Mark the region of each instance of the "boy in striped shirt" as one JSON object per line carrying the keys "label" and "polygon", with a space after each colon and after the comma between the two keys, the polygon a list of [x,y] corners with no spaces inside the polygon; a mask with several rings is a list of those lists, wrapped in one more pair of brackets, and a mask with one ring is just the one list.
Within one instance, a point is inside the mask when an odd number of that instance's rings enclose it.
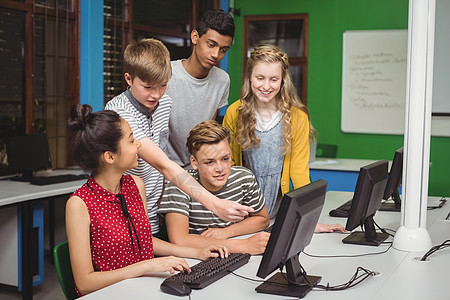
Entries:
{"label": "boy in striped shirt", "polygon": [[265,201],[252,172],[244,167],[231,166],[230,131],[212,119],[199,124],[191,130],[187,138],[187,147],[191,155],[190,159],[193,169],[188,172],[207,190],[220,199],[228,199],[253,208],[254,212],[240,222],[229,222],[221,219],[201,204],[180,190],[175,186],[169,183],[166,187],[158,212],[165,218],[168,236],[171,242],[181,245],[195,247],[203,247],[220,244],[225,246],[231,252],[257,254],[263,253],[269,238],[270,234],[266,232],[260,232],[245,239],[227,239],[232,237],[254,233],[260,231],[268,226],[270,221],[265,205]]}
{"label": "boy in striped shirt", "polygon": [[252,209],[234,202],[218,198],[213,196],[194,180],[177,164],[169,159],[165,153],[167,147],[169,131],[169,117],[172,106],[172,101],[170,97],[164,94],[171,75],[170,57],[169,52],[162,42],[154,39],[147,38],[131,42],[124,51],[124,63],[125,69],[124,78],[128,85],[126,91],[115,97],[106,104],[105,109],[116,111],[131,127],[135,138],[139,140],[141,146],[138,150],[138,167],[127,172],[127,174],[137,175],[144,181],[147,199],[148,213],[153,236],[159,237],[159,224],[157,214],[157,203],[163,192],[164,178],[170,181],[227,220],[240,220],[249,213]]}

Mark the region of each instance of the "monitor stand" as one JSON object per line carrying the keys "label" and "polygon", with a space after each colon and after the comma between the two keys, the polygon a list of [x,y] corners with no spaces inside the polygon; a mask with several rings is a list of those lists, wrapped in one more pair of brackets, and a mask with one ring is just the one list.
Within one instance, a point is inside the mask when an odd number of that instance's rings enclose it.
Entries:
{"label": "monitor stand", "polygon": [[[318,276],[304,275],[298,259],[298,255],[296,255],[286,262],[286,267],[287,273],[283,275],[280,271],[271,277],[255,289],[258,293],[262,293],[278,295],[291,297],[302,298],[310,291],[312,290],[313,286],[319,283],[322,277]],[[307,282],[305,279],[306,276]],[[289,281],[286,279],[289,278]]]}
{"label": "monitor stand", "polygon": [[397,190],[393,193],[392,198],[393,202],[391,201],[386,201],[381,204],[379,211],[389,211],[400,212],[401,210],[401,201],[398,190]]}
{"label": "monitor stand", "polygon": [[383,241],[387,239],[389,235],[385,233],[380,233],[376,232],[373,219],[373,215],[366,218],[364,222],[363,231],[355,232],[352,233],[341,241],[344,243],[349,244],[353,244],[371,246],[379,246]]}
{"label": "monitor stand", "polygon": [[366,236],[364,232],[358,231],[359,232],[354,232],[342,240],[343,242],[344,243],[349,244],[353,244],[371,246],[379,246],[383,241],[387,239],[388,235],[384,233],[376,233],[376,237],[371,239],[370,240],[366,238]]}
{"label": "monitor stand", "polygon": [[401,205],[394,202],[390,202],[385,201],[387,202],[382,203],[380,207],[379,211],[385,211],[400,212],[401,210]]}
{"label": "monitor stand", "polygon": [[[279,272],[278,272],[256,288],[257,293],[262,293],[278,295],[291,297],[302,298],[310,291],[311,291],[313,287],[308,285],[297,285],[289,284],[283,275]],[[307,275],[308,281],[313,284],[316,284],[320,282],[321,278],[320,276],[313,276]],[[305,280],[304,284],[307,284]]]}

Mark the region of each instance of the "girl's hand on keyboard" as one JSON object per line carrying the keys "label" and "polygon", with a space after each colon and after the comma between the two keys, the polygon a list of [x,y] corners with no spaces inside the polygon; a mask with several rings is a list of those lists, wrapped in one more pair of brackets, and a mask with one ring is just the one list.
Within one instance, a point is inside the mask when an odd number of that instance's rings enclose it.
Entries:
{"label": "girl's hand on keyboard", "polygon": [[172,256],[166,256],[164,257],[160,257],[147,260],[146,260],[148,268],[147,272],[169,272],[172,274],[176,272],[174,271],[186,271],[190,272],[190,268],[186,261],[183,259],[178,257]]}

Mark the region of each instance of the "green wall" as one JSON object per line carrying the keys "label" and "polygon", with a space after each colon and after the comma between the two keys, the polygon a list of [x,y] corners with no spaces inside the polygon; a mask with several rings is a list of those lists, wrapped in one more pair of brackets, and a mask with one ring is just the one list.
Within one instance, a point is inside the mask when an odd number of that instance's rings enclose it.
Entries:
{"label": "green wall", "polygon": [[[381,159],[392,160],[394,151],[402,146],[404,141],[403,136],[395,135],[360,134],[344,133],[340,130],[341,106],[342,52],[342,35],[345,30],[407,29],[408,19],[408,0],[402,0],[300,0],[235,0],[235,9],[240,9],[240,16],[235,16],[236,30],[235,41],[229,53],[229,71],[231,79],[230,104],[238,98],[241,85],[242,71],[242,56],[243,16],[248,15],[302,13],[309,13],[309,49],[307,98],[313,124],[318,132],[318,142],[338,144],[338,157],[343,158]],[[450,196],[450,182],[448,174],[450,169],[448,154],[444,154],[444,149],[450,149],[450,138],[433,137],[431,141],[431,163],[430,174],[429,195],[444,196]]]}

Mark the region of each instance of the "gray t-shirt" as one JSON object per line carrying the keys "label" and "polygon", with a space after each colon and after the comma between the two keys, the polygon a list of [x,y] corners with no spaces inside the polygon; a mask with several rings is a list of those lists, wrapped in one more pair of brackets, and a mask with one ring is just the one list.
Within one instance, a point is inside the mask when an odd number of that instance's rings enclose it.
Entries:
{"label": "gray t-shirt", "polygon": [[[199,234],[208,228],[222,228],[230,226],[233,222],[225,221],[221,219],[198,202],[180,190],[169,182],[166,186],[162,200],[159,206],[158,214],[164,215],[168,213],[179,213],[189,217],[189,234]],[[238,166],[233,166],[228,179],[224,186],[218,191],[211,193],[221,199],[227,199],[254,208],[255,212],[259,212],[264,208],[265,202],[264,197],[259,188],[254,175],[251,171],[244,167]],[[189,170],[188,172],[200,183],[199,175],[197,170]]]}
{"label": "gray t-shirt", "polygon": [[201,122],[207,120],[211,120],[218,109],[227,105],[230,81],[228,74],[220,68],[213,67],[205,78],[198,79],[188,74],[182,65],[182,60],[171,61],[172,69],[172,76],[168,83],[166,93],[172,99],[173,105],[170,115],[169,128],[169,142],[166,153],[170,159],[174,161],[184,168],[190,169],[190,155],[186,147],[186,138],[191,129]]}

